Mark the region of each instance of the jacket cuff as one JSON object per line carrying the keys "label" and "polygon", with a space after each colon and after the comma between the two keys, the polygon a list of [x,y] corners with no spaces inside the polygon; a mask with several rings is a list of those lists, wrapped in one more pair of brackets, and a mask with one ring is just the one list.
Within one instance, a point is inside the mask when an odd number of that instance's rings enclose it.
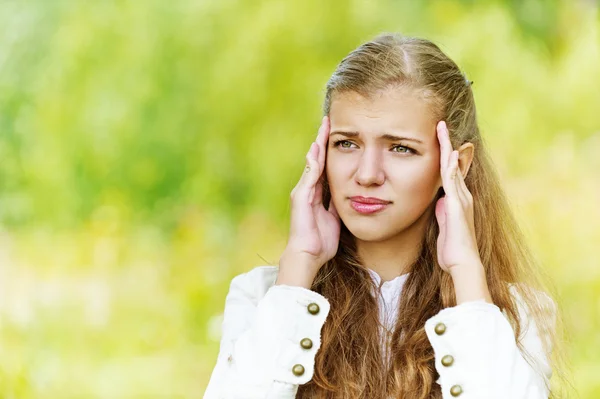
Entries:
{"label": "jacket cuff", "polygon": [[453,307],[443,309],[437,314],[426,321],[425,330],[435,354],[435,366],[440,377],[437,382],[441,385],[443,397],[447,398],[459,396],[463,398],[478,398],[481,393],[486,391],[486,386],[491,375],[486,370],[490,368],[489,364],[494,361],[495,351],[494,344],[497,340],[497,334],[509,336],[513,334],[511,326],[502,314],[498,306],[481,300],[467,302]]}
{"label": "jacket cuff", "polygon": [[315,357],[321,345],[321,330],[330,311],[330,304],[325,297],[311,290],[300,287],[281,285],[277,285],[270,288],[257,306],[257,311],[253,329],[255,342],[265,348],[256,353],[262,353],[271,358],[264,359],[267,373],[273,380],[297,385],[306,383],[313,378]]}

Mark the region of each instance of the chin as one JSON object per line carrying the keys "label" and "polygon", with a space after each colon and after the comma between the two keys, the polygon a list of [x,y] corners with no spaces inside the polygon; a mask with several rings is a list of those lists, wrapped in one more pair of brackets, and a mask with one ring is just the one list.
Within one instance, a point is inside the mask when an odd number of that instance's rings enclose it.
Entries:
{"label": "chin", "polygon": [[365,218],[362,220],[343,220],[346,227],[353,236],[362,241],[377,242],[386,240],[395,234],[383,227],[390,221],[378,218]]}

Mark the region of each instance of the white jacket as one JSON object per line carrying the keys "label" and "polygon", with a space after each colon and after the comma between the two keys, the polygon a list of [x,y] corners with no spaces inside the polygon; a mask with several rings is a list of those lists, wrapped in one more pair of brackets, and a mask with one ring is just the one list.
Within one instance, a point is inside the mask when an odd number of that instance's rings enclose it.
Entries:
{"label": "white jacket", "polygon": [[[278,271],[277,266],[260,266],[233,278],[225,303],[220,351],[203,399],[294,399],[299,385],[310,381],[313,376],[315,356],[321,346],[320,335],[330,309],[329,301],[320,294],[304,288],[282,285],[274,286]],[[459,390],[460,399],[548,399],[547,383],[552,373],[549,361],[543,349],[542,340],[547,336],[537,330],[535,323],[530,323],[520,300],[519,309],[525,332],[521,343],[533,357],[531,366],[523,357],[516,344],[513,330],[507,319],[497,306],[481,300],[468,302],[443,310],[425,322],[425,330],[435,354],[435,364],[444,399],[454,398]],[[453,357],[451,364],[444,366],[441,361],[447,354]],[[551,318],[556,305],[547,295],[543,294],[549,301]],[[511,292],[519,298],[511,285]],[[444,363],[449,364],[447,356]]]}

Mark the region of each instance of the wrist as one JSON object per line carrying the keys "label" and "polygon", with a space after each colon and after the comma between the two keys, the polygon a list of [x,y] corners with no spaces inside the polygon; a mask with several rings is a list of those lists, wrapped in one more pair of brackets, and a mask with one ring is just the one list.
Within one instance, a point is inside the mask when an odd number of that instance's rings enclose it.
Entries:
{"label": "wrist", "polygon": [[481,262],[477,261],[478,262],[473,262],[468,264],[460,265],[456,265],[448,269],[449,274],[451,275],[452,279],[461,279],[466,277],[464,276],[479,277],[485,277],[485,270]]}
{"label": "wrist", "polygon": [[454,285],[457,305],[466,302],[480,300],[485,300],[486,302],[493,303],[490,295],[485,272],[483,265],[479,262],[468,266],[456,266],[450,269],[450,274],[452,278]]}
{"label": "wrist", "polygon": [[311,289],[318,268],[311,264],[309,260],[304,256],[284,253],[279,262],[279,269],[275,285],[286,285],[303,287],[307,289]]}

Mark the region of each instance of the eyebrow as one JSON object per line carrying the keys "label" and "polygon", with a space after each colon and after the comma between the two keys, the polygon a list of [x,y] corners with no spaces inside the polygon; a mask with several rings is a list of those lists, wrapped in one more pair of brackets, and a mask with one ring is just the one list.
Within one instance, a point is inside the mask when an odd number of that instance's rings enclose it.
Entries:
{"label": "eyebrow", "polygon": [[[394,135],[390,134],[384,134],[377,137],[380,139],[391,141],[399,141],[404,140],[416,142],[422,144],[424,143],[420,140],[415,138],[399,136]],[[357,137],[361,135],[357,132],[335,131],[330,133],[330,137],[337,134],[342,135],[349,137]]]}

